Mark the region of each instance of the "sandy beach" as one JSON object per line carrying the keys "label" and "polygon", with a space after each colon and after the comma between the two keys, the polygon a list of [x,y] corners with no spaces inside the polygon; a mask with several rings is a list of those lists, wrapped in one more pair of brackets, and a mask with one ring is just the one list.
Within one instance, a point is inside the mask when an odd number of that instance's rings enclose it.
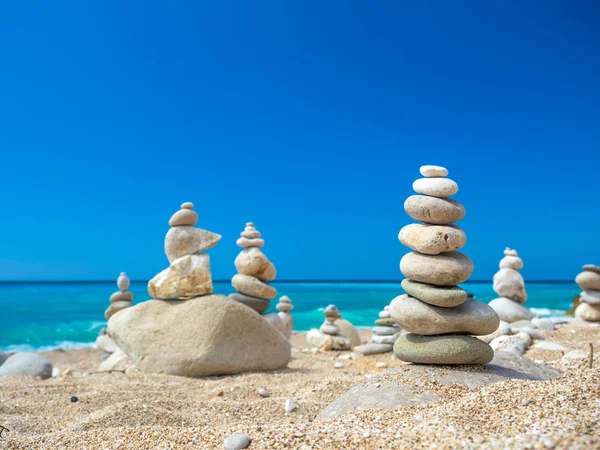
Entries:
{"label": "sandy beach", "polygon": [[[553,381],[511,380],[472,390],[461,387],[432,387],[441,399],[431,403],[394,410],[380,410],[351,413],[335,418],[317,419],[317,415],[334,399],[367,378],[404,364],[391,355],[362,356],[349,352],[317,352],[307,348],[303,334],[297,333],[292,337],[293,357],[288,369],[273,372],[195,379],[133,371],[104,373],[95,373],[102,358],[100,351],[93,349],[46,352],[45,356],[63,371],[71,368],[72,374],[43,381],[22,377],[0,378],[0,424],[7,428],[0,441],[2,448],[13,449],[110,449],[202,449],[223,448],[223,439],[235,432],[245,432],[251,439],[250,449],[288,448],[293,449],[477,448],[600,448],[598,422],[600,415],[600,360],[596,357],[591,370],[583,359],[568,363],[562,359],[564,352],[530,349],[524,356],[562,370],[564,375]],[[571,323],[552,331],[544,331],[546,342],[557,342],[571,349],[588,351],[590,343],[600,350],[600,327]],[[297,409],[288,414],[283,407],[288,398],[297,403]],[[264,399],[257,392],[260,387],[270,391],[270,397]],[[361,339],[368,340],[371,331],[362,330]],[[343,362],[343,369],[333,369],[336,361]],[[378,362],[387,362],[388,368],[375,367]]]}

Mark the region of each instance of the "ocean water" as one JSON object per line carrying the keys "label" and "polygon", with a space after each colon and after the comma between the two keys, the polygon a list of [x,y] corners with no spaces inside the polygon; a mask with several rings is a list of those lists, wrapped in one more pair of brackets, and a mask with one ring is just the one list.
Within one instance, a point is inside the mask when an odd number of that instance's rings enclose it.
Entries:
{"label": "ocean water", "polygon": [[[66,349],[92,346],[101,328],[105,327],[104,311],[109,305],[109,296],[118,289],[113,281],[92,283],[0,283],[0,349],[7,351]],[[371,326],[379,313],[394,297],[403,293],[399,283],[360,282],[287,282],[274,284],[280,295],[288,295],[293,301],[294,330],[302,331],[317,327],[323,322],[323,308],[332,303],[339,308],[345,318],[361,328]],[[563,317],[565,311],[571,308],[573,297],[579,293],[576,283],[541,283],[529,282],[527,286],[528,296],[527,307],[544,317]],[[481,301],[488,302],[497,297],[490,283],[466,283],[461,286]],[[149,299],[145,282],[132,282],[130,290],[134,293],[134,304]],[[229,282],[214,282],[215,293],[226,295],[234,291]],[[274,311],[275,300],[269,312]]]}

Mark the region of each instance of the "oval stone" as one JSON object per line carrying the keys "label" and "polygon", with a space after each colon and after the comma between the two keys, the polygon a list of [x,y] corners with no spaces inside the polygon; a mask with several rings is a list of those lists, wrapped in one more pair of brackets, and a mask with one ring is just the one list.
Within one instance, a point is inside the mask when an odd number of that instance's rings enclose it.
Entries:
{"label": "oval stone", "polygon": [[394,345],[394,353],[397,358],[403,361],[416,363],[429,364],[485,364],[491,361],[494,356],[494,352],[488,344],[474,337],[462,335],[425,336],[409,333],[398,338]]}
{"label": "oval stone", "polygon": [[438,255],[426,255],[413,252],[405,255],[400,262],[400,269],[404,276],[412,280],[434,285],[449,286],[453,286],[462,283],[468,279],[474,270],[473,264],[469,257],[459,252],[450,252]]}
{"label": "oval stone", "polygon": [[590,290],[586,291],[583,291],[580,295],[580,301],[583,302],[587,303],[591,305],[600,305],[600,291],[596,290]]}
{"label": "oval stone", "polygon": [[132,302],[123,301],[119,301],[117,302],[111,303],[111,304],[105,311],[105,319],[108,320],[115,314],[120,311],[124,309],[128,308],[132,306]]}
{"label": "oval stone", "polygon": [[458,286],[446,287],[441,287],[418,282],[407,279],[404,279],[401,284],[405,292],[411,296],[431,305],[442,307],[452,307],[459,306],[468,300],[468,293]]}
{"label": "oval stone", "polygon": [[181,209],[172,215],[169,221],[169,225],[172,227],[181,226],[191,226],[195,225],[198,221],[198,214],[194,210],[190,209]]}
{"label": "oval stone", "polygon": [[448,226],[424,224],[409,224],[400,230],[398,237],[402,244],[418,252],[433,255],[435,255],[460,249],[466,244],[466,234],[462,229],[457,226]]}
{"label": "oval stone", "polygon": [[406,213],[412,218],[418,221],[432,224],[445,225],[450,225],[455,222],[460,221],[465,215],[465,210],[464,206],[454,200],[441,198],[417,195],[412,195],[405,200],[404,207]]}
{"label": "oval stone", "polygon": [[430,305],[407,295],[402,295],[395,298],[390,305],[390,310],[392,317],[401,328],[407,331],[423,335],[434,335],[454,333],[465,333],[473,335],[485,335],[493,333],[499,326],[500,319],[494,310],[485,303],[470,299],[461,305],[453,308],[443,308]]}
{"label": "oval stone", "polygon": [[121,272],[117,280],[117,285],[120,291],[127,291],[127,290],[130,286],[130,280],[128,276],[127,276],[125,272]]}
{"label": "oval stone", "polygon": [[502,297],[505,297],[523,304],[527,298],[524,279],[520,273],[513,269],[503,268],[496,273],[493,278],[493,288],[496,293]]}
{"label": "oval stone", "polygon": [[270,300],[276,297],[277,291],[275,288],[265,283],[254,277],[241,274],[236,274],[232,279],[232,285],[238,292],[250,296]]}
{"label": "oval stone", "polygon": [[243,250],[236,258],[234,262],[235,266],[239,273],[246,275],[253,276],[267,282],[274,280],[276,273],[275,267],[262,252],[258,247],[251,247]]}
{"label": "oval stone", "polygon": [[111,303],[122,301],[132,302],[133,300],[133,295],[131,292],[127,291],[123,292],[124,291],[117,291],[111,295],[110,300]]}
{"label": "oval stone", "polygon": [[445,198],[454,195],[458,192],[458,187],[457,183],[450,179],[446,178],[423,178],[416,180],[413,184],[413,189],[416,193],[429,196]]}
{"label": "oval stone", "polygon": [[596,322],[600,321],[600,307],[591,305],[586,303],[582,303],[575,309],[575,316],[579,319],[590,322]]}
{"label": "oval stone", "polygon": [[268,309],[270,305],[270,301],[259,298],[253,297],[238,293],[229,294],[229,298],[230,298],[244,304],[259,313],[261,313]]}
{"label": "oval stone", "polygon": [[600,273],[595,272],[586,270],[578,275],[577,276],[575,281],[579,286],[582,290],[600,290]]}
{"label": "oval stone", "polygon": [[430,165],[425,165],[420,168],[420,172],[422,176],[427,177],[446,177],[448,174],[448,169],[440,166]]}
{"label": "oval stone", "polygon": [[519,270],[523,268],[524,264],[521,258],[517,256],[508,255],[501,259],[499,266],[502,269],[506,268],[510,269]]}
{"label": "oval stone", "polygon": [[191,226],[177,226],[169,229],[166,235],[164,244],[166,256],[171,263],[182,256],[191,255],[211,248],[217,245],[222,236],[212,232]]}
{"label": "oval stone", "polygon": [[501,297],[490,301],[489,306],[494,309],[502,321],[509,323],[513,323],[522,320],[531,320],[534,316],[530,310],[517,302],[503,297]]}
{"label": "oval stone", "polygon": [[585,271],[589,271],[593,272],[598,273],[600,274],[600,266],[599,266],[592,264],[585,264],[582,269]]}

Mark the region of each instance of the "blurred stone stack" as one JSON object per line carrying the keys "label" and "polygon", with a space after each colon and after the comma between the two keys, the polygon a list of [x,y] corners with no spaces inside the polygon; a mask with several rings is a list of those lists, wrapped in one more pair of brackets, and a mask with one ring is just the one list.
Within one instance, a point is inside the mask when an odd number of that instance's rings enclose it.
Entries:
{"label": "blurred stone stack", "polygon": [[580,303],[575,312],[575,316],[580,319],[589,322],[596,322],[600,321],[600,267],[592,264],[583,265],[583,271],[576,278],[576,282],[582,291],[579,297]]}

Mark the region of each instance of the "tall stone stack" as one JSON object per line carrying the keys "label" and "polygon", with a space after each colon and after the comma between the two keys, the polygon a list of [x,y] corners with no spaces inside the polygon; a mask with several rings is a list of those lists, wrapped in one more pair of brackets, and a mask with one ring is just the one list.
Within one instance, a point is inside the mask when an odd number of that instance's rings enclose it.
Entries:
{"label": "tall stone stack", "polygon": [[291,338],[293,329],[293,317],[291,313],[294,307],[293,306],[290,297],[283,295],[285,296],[280,297],[279,302],[276,306],[276,309],[279,311],[277,316],[281,319],[282,325],[281,331],[287,339]]}
{"label": "tall stone stack", "polygon": [[575,316],[580,319],[589,322],[600,322],[600,267],[592,264],[583,265],[583,271],[576,278],[576,282],[583,292],[579,295],[580,303],[575,311]]}
{"label": "tall stone stack", "polygon": [[187,299],[212,294],[213,290],[209,256],[204,251],[217,245],[222,236],[215,233],[194,227],[198,220],[198,215],[193,209],[194,205],[190,202],[181,204],[181,209],[172,215],[169,221],[170,228],[166,235],[164,245],[166,255],[170,263],[169,267],[155,276],[148,284],[148,292],[152,298],[163,300]]}
{"label": "tall stone stack", "polygon": [[[110,298],[110,306],[106,309],[105,314],[106,320],[109,320],[113,315],[122,310],[132,306],[133,294],[128,291],[130,284],[130,280],[125,272],[121,272],[117,280],[118,291],[112,294]],[[117,350],[117,346],[113,340],[106,334],[106,328],[102,328],[96,341],[96,345],[98,348],[103,350],[103,355],[105,359]]]}
{"label": "tall stone stack", "polygon": [[516,322],[520,320],[530,320],[534,317],[532,312],[527,308],[522,305],[527,299],[524,280],[522,276],[518,271],[524,267],[523,261],[514,249],[506,248],[504,252],[504,256],[499,263],[500,270],[494,275],[493,282],[494,291],[501,297],[491,301],[489,304],[496,312],[502,321],[510,323]]}
{"label": "tall stone stack", "polygon": [[232,284],[238,293],[231,293],[229,297],[246,305],[255,310],[256,312],[261,313],[268,309],[270,305],[270,300],[276,297],[277,293],[276,289],[267,283],[275,279],[276,273],[275,267],[262,252],[261,249],[264,245],[264,241],[261,237],[261,233],[257,230],[252,222],[248,222],[240,237],[236,242],[238,246],[244,248],[235,259],[235,265],[238,272],[232,279]]}
{"label": "tall stone stack", "polygon": [[465,209],[461,204],[448,198],[458,192],[458,186],[453,180],[446,178],[449,170],[438,166],[422,166],[420,171],[424,178],[414,181],[413,188],[418,195],[410,196],[403,205],[409,216],[421,223],[407,225],[399,232],[399,241],[414,251],[405,255],[400,262],[400,270],[406,278],[401,284],[407,294],[395,298],[390,305],[391,316],[400,327],[409,333],[399,337],[394,344],[394,352],[397,358],[407,362],[431,364],[482,364],[492,361],[494,354],[492,348],[486,343],[470,335],[485,335],[494,332],[499,324],[499,317],[488,305],[468,298],[468,294],[457,285],[466,281],[472,273],[474,267],[472,261],[465,255],[456,251],[466,244],[466,235],[463,230],[454,224],[465,216]]}

